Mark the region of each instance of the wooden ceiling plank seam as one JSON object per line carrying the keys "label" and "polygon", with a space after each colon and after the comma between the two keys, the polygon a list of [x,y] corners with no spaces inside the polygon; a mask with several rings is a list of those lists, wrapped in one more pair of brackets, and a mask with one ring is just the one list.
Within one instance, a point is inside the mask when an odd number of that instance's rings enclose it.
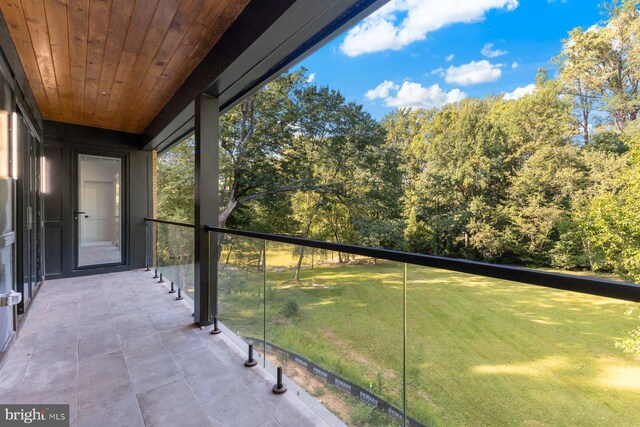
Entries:
{"label": "wooden ceiling plank seam", "polygon": [[[178,6],[174,15],[150,63],[144,79],[141,82],[137,89],[137,95],[128,106],[128,117],[134,117],[133,112],[137,112],[144,117],[148,114],[147,110],[148,106],[142,103],[147,97],[149,92],[164,70],[173,52],[178,48],[187,28],[195,17],[201,3],[195,0],[182,0]],[[135,126],[143,129],[143,125],[137,116]]]}
{"label": "wooden ceiling plank seam", "polygon": [[[91,121],[95,122],[95,117],[97,100],[99,96],[99,83],[104,61],[109,25],[111,18],[113,4],[113,0],[94,0],[92,4],[100,6],[97,11],[103,11],[103,13],[90,13],[89,28],[89,37],[88,41],[90,49],[92,52],[90,63],[91,67],[87,66],[87,82],[89,101],[85,107],[85,113]],[[91,33],[92,25],[92,18],[94,23],[94,29],[93,38]],[[95,11],[96,7],[91,10]]]}
{"label": "wooden ceiling plank seam", "polygon": [[[204,57],[219,39],[224,31],[219,31],[213,32],[218,25],[222,15],[228,5],[228,3],[221,1],[216,12],[215,19],[211,20],[211,21],[198,42],[189,53],[189,58],[200,58]],[[185,62],[180,67],[178,71],[178,75],[184,75],[184,69],[190,66]],[[250,0],[245,0],[245,5]],[[177,86],[181,86],[182,82]]]}
{"label": "wooden ceiling plank seam", "polygon": [[180,7],[180,0],[167,0],[156,10],[156,14],[144,42],[146,47],[136,59],[135,72],[130,80],[117,116],[122,127],[132,132],[138,125],[130,128],[129,123],[136,117],[138,112],[133,107],[139,90],[148,74],[152,63],[175,17]]}
{"label": "wooden ceiling plank seam", "polygon": [[[197,64],[204,55],[212,47],[215,40],[210,43],[207,42],[213,29],[218,23],[227,3],[226,1],[215,2],[206,3],[214,10],[214,16],[204,11],[199,16],[199,20],[189,29],[197,34],[197,41],[190,43],[184,43],[175,51],[167,65],[167,69],[172,69],[171,75],[171,79],[166,71],[163,73],[154,86],[148,93],[147,98],[145,102],[150,106],[153,116],[159,112],[167,101],[184,82],[186,80],[185,69],[189,71],[193,70]],[[197,54],[198,50],[204,44],[208,44],[206,52],[199,55]],[[189,37],[192,34],[186,33],[185,38]],[[173,70],[174,65],[178,67],[177,70]],[[184,48],[191,45],[191,49]]]}
{"label": "wooden ceiling plank seam", "polygon": [[[196,6],[203,4],[197,2],[191,2],[192,9],[187,9],[186,16],[190,20],[181,24],[179,29],[175,29],[173,24],[164,40],[162,45],[154,59],[153,64],[161,63],[165,65],[155,67],[155,71],[149,79],[146,79],[146,84],[141,88],[144,98],[140,99],[135,107],[136,110],[144,112],[144,117],[152,116],[149,121],[155,116],[154,109],[156,106],[148,101],[151,96],[158,91],[158,85],[162,83],[163,77],[171,78],[171,76],[165,76],[173,59],[179,51],[183,48],[185,39],[191,30],[193,30],[193,22],[197,21],[197,16],[202,16],[205,12]],[[179,40],[171,41],[168,34],[173,31],[179,38]],[[180,17],[178,12],[174,21],[180,22]],[[163,94],[166,102],[171,95]],[[161,55],[166,52],[168,59]],[[179,30],[186,27],[186,31]],[[202,13],[193,13],[198,10]],[[145,122],[144,127],[149,124]],[[190,2],[183,2],[184,5]]]}
{"label": "wooden ceiling plank seam", "polygon": [[122,56],[124,43],[131,21],[134,4],[128,0],[114,0],[112,4],[110,21],[106,40],[102,67],[101,68],[95,114],[96,120],[104,126],[108,126],[110,117],[106,112],[108,101],[107,94],[111,92],[118,65]]}
{"label": "wooden ceiling plank seam", "polygon": [[[181,76],[181,78],[172,80],[170,85],[164,87],[160,86],[161,90],[155,90],[151,91],[151,102],[154,107],[148,116],[150,123],[173,95],[186,80],[188,76],[198,64],[202,57],[208,53],[233,21],[237,18],[248,2],[249,1],[239,2],[231,3],[228,2],[224,4],[221,12],[218,16],[215,22],[210,25],[206,38],[207,47],[201,50],[198,57],[198,61],[192,63],[185,61],[176,75]],[[216,32],[212,31],[213,28],[218,28]],[[198,49],[197,45],[194,49]]]}
{"label": "wooden ceiling plank seam", "polygon": [[89,96],[88,80],[87,77],[89,64],[90,46],[89,40],[91,33],[90,27],[91,21],[92,0],[88,0],[87,16],[86,23],[86,52],[84,68],[84,83],[83,98],[82,121],[82,125],[90,125],[89,118],[87,112],[87,104]]}
{"label": "wooden ceiling plank seam", "polygon": [[55,72],[51,55],[50,44],[47,27],[45,22],[43,22],[44,6],[42,0],[21,0],[21,3],[24,15],[27,29],[29,33],[36,60],[51,109],[49,114],[59,120],[63,118],[61,114],[61,103],[57,87]]}
{"label": "wooden ceiling plank seam", "polygon": [[[47,22],[44,4],[45,0],[32,0],[27,2],[37,10],[36,15],[32,21],[31,27],[37,39],[36,46],[40,48],[36,50],[36,59],[41,69],[46,80],[45,90],[52,95],[54,102],[57,106],[54,111],[55,115],[63,120],[65,119],[64,108],[62,98],[60,94],[58,78],[54,64],[54,59],[53,52],[51,48],[51,40]],[[27,26],[31,20],[27,19]]]}
{"label": "wooden ceiling plank seam", "polygon": [[88,90],[87,85],[87,70],[89,54],[89,47],[90,25],[90,20],[92,5],[92,0],[87,0],[86,18],[85,22],[86,24],[85,53],[84,58],[83,73],[83,85],[82,114],[82,125],[90,125],[86,112],[87,106],[87,94]]}
{"label": "wooden ceiling plank seam", "polygon": [[92,111],[92,119],[97,127],[104,127],[101,123],[98,107],[101,96],[100,86],[107,61],[107,56],[110,30],[114,16],[115,2],[118,0],[109,0],[110,7],[109,8],[109,15],[107,22],[102,52],[102,56],[100,64],[100,71],[97,80],[98,83],[96,96]]}
{"label": "wooden ceiling plank seam", "polygon": [[19,0],[15,1],[10,0],[6,2],[0,2],[0,8],[10,30],[14,44],[24,68],[28,80],[42,114],[50,112],[49,102],[40,73],[35,56],[35,52],[28,31],[22,7]]}
{"label": "wooden ceiling plank seam", "polygon": [[67,19],[66,4],[58,1],[45,1],[43,4],[45,14],[44,16],[48,31],[53,64],[55,72],[58,92],[61,102],[61,114],[65,121],[73,121],[73,115],[74,107],[70,76],[67,25]]}
{"label": "wooden ceiling plank seam", "polygon": [[[210,28],[216,28],[219,30],[210,37],[209,45],[194,64],[185,63],[180,69],[179,77],[170,88],[158,86],[154,90],[150,91],[151,100],[146,101],[148,105],[153,107],[146,112],[145,121],[148,120],[147,126],[153,120],[166,104],[182,85],[189,75],[195,68],[206,54],[208,54],[224,33],[244,9],[250,0],[240,0],[233,2],[228,1],[224,3],[223,12],[211,25]],[[156,90],[161,88],[163,90]]]}
{"label": "wooden ceiling plank seam", "polygon": [[141,74],[139,70],[142,66],[139,58],[144,55],[143,49],[148,50],[147,40],[152,32],[152,27],[157,20],[157,17],[161,15],[159,8],[162,7],[162,3],[158,2],[144,33],[140,41],[139,46],[132,58],[132,62],[129,67],[130,69],[128,77],[119,87],[120,96],[114,110],[115,117],[114,121],[118,123],[118,127],[128,132],[135,132],[136,130],[124,124],[129,119],[127,111],[129,103],[132,102],[132,97],[135,89],[131,88],[131,76],[142,78]]}
{"label": "wooden ceiling plank seam", "polygon": [[156,8],[153,19],[143,43],[144,48],[136,58],[136,62],[120,103],[120,107],[115,119],[116,123],[122,124],[125,130],[131,132],[135,131],[123,125],[128,121],[131,111],[129,107],[137,95],[139,86],[147,73],[151,62],[156,52],[160,45],[160,42],[155,43],[154,38],[165,34],[172,21],[179,6],[179,0],[168,0],[160,7]]}
{"label": "wooden ceiling plank seam", "polygon": [[[210,25],[202,40],[195,46],[189,56],[191,58],[199,58],[193,63],[185,61],[175,75],[184,77],[180,79],[173,79],[168,87],[162,88],[164,90],[153,90],[151,102],[155,105],[152,120],[164,106],[173,95],[186,80],[188,76],[195,68],[199,62],[215,45],[219,40],[230,24],[229,21],[233,22],[250,1],[246,0],[243,2],[237,2],[232,4],[224,3],[220,9],[215,21]],[[217,32],[213,32],[214,27],[218,28]],[[163,99],[159,99],[162,94]],[[220,20],[224,21],[221,25]]]}
{"label": "wooden ceiling plank seam", "polygon": [[112,114],[114,120],[119,106],[119,102],[126,87],[127,83],[127,79],[133,71],[136,59],[144,45],[143,43],[146,35],[152,22],[153,17],[159,4],[158,0],[155,0],[155,5],[153,13],[146,13],[148,5],[151,0],[135,1],[135,4],[132,19],[134,25],[130,25],[127,34],[123,48],[123,54],[118,65],[114,82],[107,105],[107,111]]}
{"label": "wooden ceiling plank seam", "polygon": [[68,26],[71,76],[75,102],[74,121],[77,124],[86,124],[85,112],[86,75],[86,71],[88,48],[88,37],[89,15],[90,5],[89,0],[71,0],[67,10],[68,18]]}
{"label": "wooden ceiling plank seam", "polygon": [[[228,4],[221,18],[223,22],[218,24],[219,32],[216,36],[215,43],[208,49],[202,53],[202,58],[209,54],[214,48],[215,50],[217,44],[225,33],[242,12],[246,6],[250,3],[250,0],[245,0],[242,2],[239,0],[238,1]],[[193,68],[186,73],[187,77],[193,72]],[[179,87],[174,90],[175,93],[180,87]]]}

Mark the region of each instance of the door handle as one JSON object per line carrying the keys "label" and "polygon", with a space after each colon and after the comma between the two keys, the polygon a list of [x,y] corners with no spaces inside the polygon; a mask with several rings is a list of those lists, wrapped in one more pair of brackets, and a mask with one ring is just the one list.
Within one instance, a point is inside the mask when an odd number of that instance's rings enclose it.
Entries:
{"label": "door handle", "polygon": [[13,290],[9,292],[4,294],[0,294],[0,307],[5,307],[12,306],[18,304],[22,301],[22,294],[14,291]]}
{"label": "door handle", "polygon": [[77,211],[73,213],[76,215],[82,214],[86,214],[86,212],[82,211]]}

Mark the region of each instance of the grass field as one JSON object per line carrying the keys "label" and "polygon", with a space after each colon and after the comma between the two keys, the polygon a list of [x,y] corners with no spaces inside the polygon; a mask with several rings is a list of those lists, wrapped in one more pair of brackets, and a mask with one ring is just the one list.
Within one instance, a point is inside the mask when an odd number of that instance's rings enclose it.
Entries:
{"label": "grass field", "polygon": [[[425,423],[432,421],[437,425],[541,426],[546,425],[589,426],[640,426],[640,362],[622,354],[614,344],[637,325],[637,320],[623,315],[627,304],[618,301],[410,265],[407,271],[406,304],[406,388],[408,414]],[[306,260],[300,282],[293,281],[296,253],[283,245],[271,245],[266,252],[267,273],[257,271],[258,252],[245,245],[243,256],[231,254],[228,266],[221,270],[220,310],[222,321],[241,335],[261,337],[265,328],[267,340],[300,354],[320,365],[373,391],[399,406],[402,402],[403,318],[403,265],[390,262],[355,265],[336,265],[317,253],[313,270]],[[288,318],[283,308],[293,301],[298,308],[297,313]],[[262,299],[266,289],[266,320]]]}

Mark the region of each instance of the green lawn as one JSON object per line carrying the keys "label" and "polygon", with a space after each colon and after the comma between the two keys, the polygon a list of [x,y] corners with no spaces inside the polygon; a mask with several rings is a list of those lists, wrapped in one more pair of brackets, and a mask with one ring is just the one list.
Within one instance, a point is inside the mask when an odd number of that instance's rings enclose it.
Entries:
{"label": "green lawn", "polygon": [[[436,425],[526,425],[609,426],[640,425],[640,362],[623,355],[614,343],[637,325],[637,320],[623,315],[627,304],[618,301],[421,267],[409,267],[407,274],[407,348],[407,408],[411,416],[426,423],[432,419]],[[374,391],[400,407],[402,398],[403,265],[389,262],[362,265],[306,264],[300,282],[294,282],[295,253],[280,245],[267,250],[266,293],[267,297],[266,324],[267,340],[289,349],[367,388],[372,384]],[[222,321],[240,334],[261,337],[264,329],[262,296],[265,288],[265,274],[251,267],[244,270],[233,264],[252,265],[247,256],[230,259],[230,267],[221,271],[220,309]],[[284,317],[283,308],[288,301],[296,301],[300,314],[291,318]]]}

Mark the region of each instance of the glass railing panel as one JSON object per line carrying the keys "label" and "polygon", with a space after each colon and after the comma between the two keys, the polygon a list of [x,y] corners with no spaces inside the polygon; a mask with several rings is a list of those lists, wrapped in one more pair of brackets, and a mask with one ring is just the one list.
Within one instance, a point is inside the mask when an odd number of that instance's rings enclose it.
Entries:
{"label": "glass railing panel", "polygon": [[248,345],[253,344],[255,361],[264,366],[263,348],[264,340],[264,306],[265,279],[264,258],[264,240],[225,234],[217,234],[219,249],[218,286],[218,318],[220,322],[220,327],[244,352],[248,354]]}
{"label": "glass railing panel", "polygon": [[283,367],[285,384],[289,389],[300,387],[315,399],[302,399],[313,408],[320,403],[349,425],[400,425],[402,418],[403,306],[403,264],[304,248],[298,246],[267,241],[266,323],[267,367],[275,378],[277,366]]}
{"label": "glass railing panel", "polygon": [[625,354],[615,344],[628,337],[630,331],[637,327],[637,319],[624,314],[629,305],[623,301],[431,268],[408,265],[406,311],[407,320],[406,371],[407,415],[425,425],[520,425],[623,426],[640,425],[640,359]]}
{"label": "glass railing panel", "polygon": [[145,223],[145,233],[146,243],[145,247],[146,251],[146,268],[149,270],[153,270],[156,265],[156,236],[157,234],[156,223],[152,221],[146,220]]}
{"label": "glass railing panel", "polygon": [[173,282],[175,289],[180,289],[183,297],[186,296],[193,298],[194,286],[194,232],[193,228],[179,225],[162,223],[154,223],[155,231],[155,261],[154,268],[157,269],[158,274],[162,273],[163,279],[168,283]]}

